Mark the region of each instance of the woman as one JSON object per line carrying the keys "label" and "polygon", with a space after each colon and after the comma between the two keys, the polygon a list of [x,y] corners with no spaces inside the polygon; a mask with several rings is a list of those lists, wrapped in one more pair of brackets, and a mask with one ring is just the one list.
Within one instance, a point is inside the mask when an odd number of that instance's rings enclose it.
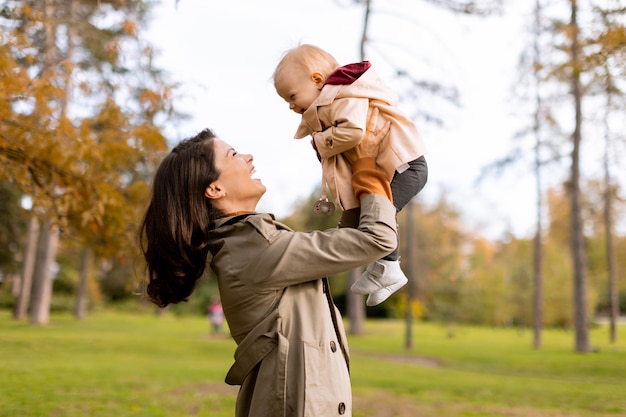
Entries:
{"label": "woman", "polygon": [[373,112],[363,143],[348,154],[353,166],[353,186],[362,206],[359,228],[341,228],[303,233],[294,231],[274,220],[271,214],[256,213],[255,209],[266,188],[260,180],[251,178],[254,172],[253,156],[239,153],[208,130],[180,143],[161,163],[154,180],[153,195],[142,225],[142,245],[149,272],[147,296],[160,307],[187,299],[204,270],[207,258],[211,254],[210,266],[217,275],[221,301],[229,328],[236,343],[235,362],[226,376],[226,383],[241,386],[236,403],[236,417],[287,417],[352,415],[348,346],[340,314],[332,302],[325,276],[335,274],[366,264],[391,252],[397,244],[395,208],[390,201],[391,191],[385,175],[375,169],[375,156],[380,142],[389,130],[388,124],[375,135],[377,112]]}

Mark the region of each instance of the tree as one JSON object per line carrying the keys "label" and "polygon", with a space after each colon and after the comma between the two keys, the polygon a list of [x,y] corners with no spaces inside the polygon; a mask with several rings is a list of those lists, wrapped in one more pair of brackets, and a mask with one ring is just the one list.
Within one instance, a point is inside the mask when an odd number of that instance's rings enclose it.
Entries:
{"label": "tree", "polygon": [[[355,0],[356,3],[364,4],[364,23],[359,48],[361,61],[367,59],[368,50],[373,50],[384,57],[390,67],[394,69],[396,77],[403,80],[407,83],[406,88],[398,93],[403,98],[415,102],[423,93],[431,97],[443,98],[443,100],[458,106],[458,92],[455,87],[444,86],[439,80],[427,80],[413,75],[406,65],[399,65],[388,55],[376,49],[376,40],[370,36],[370,20],[373,12],[371,0]],[[467,1],[457,0],[425,0],[428,2],[454,13],[461,13],[473,15],[487,15],[499,10],[501,6],[501,1],[497,0]],[[443,125],[443,118],[433,112],[428,111],[428,107],[421,108],[416,106],[415,117],[424,119],[428,122]],[[410,287],[407,308],[407,320],[410,320],[413,285],[411,282]],[[363,319],[366,315],[355,307],[349,311],[356,313],[354,317],[350,317],[351,321]],[[406,15],[380,10],[381,14],[387,13],[399,19],[407,19]],[[406,347],[412,346],[409,321],[407,336]],[[349,286],[353,284],[352,280],[360,275],[354,270],[349,276]],[[351,303],[358,303],[362,297],[353,296],[349,297]],[[411,48],[402,46],[400,49],[411,52]],[[416,276],[407,276],[410,281],[416,280]],[[361,324],[355,324],[356,329],[362,328]],[[412,250],[408,256],[414,255]],[[413,273],[417,271],[411,267]],[[408,214],[411,218],[412,225],[412,214]],[[412,258],[409,263],[413,264]],[[412,229],[408,233],[413,233]]]}
{"label": "tree", "polygon": [[614,204],[616,192],[611,169],[612,165],[612,152],[615,133],[623,129],[623,122],[621,128],[614,128],[615,123],[614,119],[621,119],[621,115],[626,107],[624,83],[620,81],[626,73],[623,67],[618,64],[626,59],[626,28],[623,17],[626,9],[623,5],[620,9],[619,2],[614,2],[611,7],[595,7],[594,11],[599,21],[599,29],[590,43],[600,46],[589,57],[592,63],[593,75],[591,86],[592,93],[596,90],[605,100],[602,122],[604,130],[604,154],[603,158],[604,180],[603,219],[604,223],[609,307],[609,336],[612,343],[617,343],[617,321],[619,317],[619,294],[617,282],[616,259],[614,240]]}
{"label": "tree", "polygon": [[[3,9],[2,18],[8,41],[0,50],[3,72],[9,76],[2,78],[3,95],[0,106],[0,177],[15,183],[23,193],[32,196],[34,214],[67,236],[74,236],[91,246],[98,257],[129,256],[125,248],[134,247],[135,226],[147,194],[149,176],[167,147],[160,125],[174,113],[171,103],[171,86],[162,81],[162,74],[152,66],[152,48],[138,41],[137,29],[147,10],[146,4],[140,1],[58,2],[49,0],[14,3]],[[121,51],[134,51],[134,58],[126,57]]]}
{"label": "tree", "polygon": [[31,296],[33,273],[35,263],[36,251],[36,246],[39,236],[39,230],[40,226],[38,220],[35,216],[31,216],[27,234],[26,242],[22,264],[21,277],[19,281],[19,290],[14,308],[13,316],[15,320],[21,320],[25,318],[27,314]]}
{"label": "tree", "polygon": [[50,304],[52,295],[52,288],[55,271],[53,266],[59,243],[59,230],[58,225],[49,220],[43,224],[38,243],[36,253],[36,261],[33,274],[32,291],[30,305],[30,323],[38,325],[49,323]]}
{"label": "tree", "polygon": [[[441,196],[439,200],[433,207],[425,208],[419,205],[414,205],[413,210],[415,228],[420,232],[412,236],[415,248],[419,248],[415,262],[419,267],[420,279],[413,282],[416,298],[424,305],[426,318],[437,319],[449,324],[457,323],[460,318],[459,300],[461,286],[467,277],[468,270],[467,257],[468,248],[474,244],[470,234],[462,229],[460,212],[446,200],[445,196]],[[406,232],[401,237],[401,248],[406,248]]]}
{"label": "tree", "polygon": [[[582,109],[583,99],[592,104],[597,104],[597,100],[593,102],[593,96],[602,96],[610,102],[612,98],[618,97],[620,89],[616,87],[622,82],[614,83],[613,79],[618,80],[624,72],[623,67],[618,63],[623,62],[624,52],[624,32],[623,17],[626,11],[621,1],[603,2],[599,0],[592,2],[592,6],[599,4],[612,6],[607,8],[597,7],[584,11],[587,18],[587,24],[581,26],[580,4],[575,0],[569,0],[570,16],[568,23],[557,22],[556,27],[565,41],[559,45],[567,55],[567,61],[553,72],[555,77],[570,87],[570,93],[573,104],[573,118],[571,164],[569,185],[571,212],[571,250],[574,269],[573,274],[575,329],[575,349],[579,352],[589,352],[588,321],[586,310],[587,298],[587,264],[584,242],[584,226],[581,211],[582,198],[580,192],[581,170],[581,146],[583,138],[583,122],[593,122],[593,118],[584,115]],[[587,123],[596,131],[600,131],[598,124]],[[593,20],[594,8],[601,18]],[[605,224],[605,227],[612,228],[612,224]]]}
{"label": "tree", "polygon": [[536,202],[535,227],[531,259],[527,261],[533,265],[532,276],[533,289],[532,308],[533,348],[540,348],[542,343],[541,333],[544,323],[544,229],[543,225],[544,211],[544,172],[549,168],[558,168],[558,163],[565,152],[562,148],[564,135],[557,121],[557,117],[551,108],[561,108],[558,104],[564,97],[549,81],[552,69],[549,59],[553,53],[554,46],[551,38],[547,35],[549,31],[544,14],[544,8],[541,0],[536,0],[534,6],[532,28],[528,45],[521,53],[518,77],[514,84],[514,96],[519,101],[518,108],[528,109],[528,113],[523,113],[523,125],[516,133],[514,137],[515,142],[508,154],[483,168],[480,181],[492,173],[499,175],[505,170],[516,164],[523,164],[532,167],[535,184]]}
{"label": "tree", "polygon": [[580,176],[580,150],[582,139],[582,89],[581,78],[582,64],[580,30],[578,24],[578,7],[577,0],[570,0],[571,14],[567,32],[570,42],[570,77],[572,96],[574,104],[574,129],[572,136],[571,169],[569,185],[571,212],[571,243],[572,259],[574,267],[573,285],[574,293],[575,341],[575,349],[579,352],[586,352],[590,351],[588,327],[589,321],[586,312],[587,295],[586,258],[583,233],[583,223],[581,205]]}
{"label": "tree", "polygon": [[[583,114],[583,99],[588,101],[593,93],[604,96],[610,91],[605,88],[611,79],[602,63],[611,62],[611,72],[619,71],[620,52],[620,25],[598,24],[587,24],[581,30],[579,4],[574,0],[568,3],[569,20],[555,18],[554,13],[560,15],[564,10],[562,5],[551,4],[553,17],[545,19],[548,13],[540,10],[540,3],[535,4],[534,56],[538,58],[540,49],[543,55],[543,60],[533,59],[530,72],[536,82],[534,102],[535,110],[533,131],[535,135],[535,169],[538,193],[537,218],[541,219],[541,195],[539,179],[539,167],[547,167],[546,162],[560,159],[562,155],[569,154],[568,190],[570,210],[568,217],[570,222],[569,244],[572,264],[573,312],[576,332],[575,349],[581,353],[590,350],[588,338],[587,295],[587,266],[584,230],[583,200],[580,188],[582,176],[581,149],[584,132],[598,127],[583,122],[593,122],[590,112]],[[540,275],[541,225],[538,221],[536,234],[535,265],[535,315],[534,346],[539,346],[540,291],[541,287]],[[544,136],[558,139],[568,137],[568,141],[555,142],[540,141],[540,124],[554,129],[554,134]],[[556,100],[562,101],[565,97],[571,100],[572,106],[552,106],[556,111],[549,111],[547,105]],[[499,164],[516,160],[523,156],[524,152],[519,150]],[[615,7],[612,16],[623,16],[624,8]],[[539,155],[541,147],[553,153],[546,158]],[[538,20],[543,17],[550,25],[540,24]],[[563,151],[563,144],[571,145],[567,151]],[[585,17],[590,18],[590,10],[585,10]],[[562,131],[571,131],[569,135],[563,135]]]}
{"label": "tree", "polygon": [[535,169],[536,195],[537,200],[536,207],[536,228],[533,246],[533,321],[532,325],[533,331],[533,347],[536,349],[540,347],[542,342],[541,333],[543,325],[543,276],[542,272],[543,260],[543,248],[542,235],[543,231],[542,222],[542,210],[543,206],[542,197],[541,165],[542,167],[541,154],[542,141],[541,134],[541,115],[543,108],[542,98],[540,92],[541,78],[540,80],[539,70],[541,63],[539,43],[539,38],[541,31],[541,5],[540,0],[536,0],[535,7],[535,17],[533,51],[533,74],[535,81],[535,98],[534,121],[533,131],[535,138]]}

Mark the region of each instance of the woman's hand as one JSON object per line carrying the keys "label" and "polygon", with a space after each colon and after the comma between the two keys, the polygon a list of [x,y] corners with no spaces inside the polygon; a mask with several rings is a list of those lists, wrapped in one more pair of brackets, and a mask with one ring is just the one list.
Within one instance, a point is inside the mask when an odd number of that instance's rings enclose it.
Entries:
{"label": "woman's hand", "polygon": [[388,120],[381,129],[377,131],[378,114],[379,112],[377,108],[373,108],[368,121],[366,131],[362,139],[358,145],[351,149],[344,151],[343,154],[351,163],[359,159],[367,157],[377,157],[380,144],[389,131],[390,127],[390,123]]}

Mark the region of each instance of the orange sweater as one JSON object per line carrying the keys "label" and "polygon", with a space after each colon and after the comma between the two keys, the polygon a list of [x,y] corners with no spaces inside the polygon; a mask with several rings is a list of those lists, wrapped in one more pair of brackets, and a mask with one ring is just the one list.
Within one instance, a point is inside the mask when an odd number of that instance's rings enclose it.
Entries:
{"label": "orange sweater", "polygon": [[386,196],[392,202],[392,195],[389,181],[384,173],[376,169],[376,161],[374,157],[367,157],[356,160],[352,166],[353,173],[351,181],[352,181],[352,186],[355,191],[356,196],[359,202],[365,196],[369,194],[377,194]]}

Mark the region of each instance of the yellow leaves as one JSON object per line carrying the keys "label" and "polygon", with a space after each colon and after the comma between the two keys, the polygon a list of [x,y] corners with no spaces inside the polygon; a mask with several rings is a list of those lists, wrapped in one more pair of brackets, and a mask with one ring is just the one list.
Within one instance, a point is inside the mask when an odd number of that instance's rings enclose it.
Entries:
{"label": "yellow leaves", "polygon": [[169,116],[172,112],[172,108],[170,104],[170,100],[166,97],[171,97],[171,90],[163,88],[161,89],[143,89],[139,96],[139,101],[143,109],[145,115],[150,119],[156,114],[160,112],[167,113]]}
{"label": "yellow leaves", "polygon": [[[167,143],[159,126],[154,123],[155,116],[170,116],[172,92],[169,87],[156,78],[157,71],[150,73],[152,48],[135,49],[126,41],[138,35],[138,18],[124,1],[114,6],[119,8],[111,27],[101,28],[77,21],[68,32],[64,12],[65,2],[58,2],[58,14],[46,21],[60,38],[52,46],[42,43],[42,3],[21,2],[14,7],[16,30],[4,30],[0,35],[0,178],[19,185],[20,191],[31,196],[37,213],[59,219],[64,231],[92,244],[105,246],[100,252],[117,253],[132,239],[149,194],[148,182],[157,163],[167,150]],[[61,37],[71,35],[76,37],[73,44],[83,47],[79,62],[68,54]],[[95,14],[102,12],[97,4],[90,4],[82,11]],[[43,61],[44,52],[58,60],[52,65]],[[119,65],[118,61],[129,63],[128,67]],[[127,56],[130,50],[137,56]]]}
{"label": "yellow leaves", "polygon": [[137,26],[135,21],[130,19],[125,19],[120,26],[120,33],[116,36],[112,37],[105,47],[107,56],[109,62],[117,62],[121,55],[123,55],[123,47],[122,49],[124,35],[132,37],[137,37]]}
{"label": "yellow leaves", "polygon": [[146,89],[144,90],[143,90],[139,97],[139,102],[143,105],[144,105],[148,104],[153,105],[161,100],[161,95],[156,92],[152,90]]}
{"label": "yellow leaves", "polygon": [[617,27],[611,27],[598,39],[598,43],[602,46],[603,51],[612,52],[621,50],[623,54],[626,49],[626,28],[622,26]]}
{"label": "yellow leaves", "polygon": [[623,27],[614,27],[609,30],[604,38],[608,41],[605,43],[617,45],[623,46],[622,47],[626,45],[626,29]]}
{"label": "yellow leaves", "polygon": [[150,149],[151,150],[149,155],[145,155],[147,159],[152,159],[156,158],[156,160],[160,161],[167,151],[167,141],[160,129],[153,125],[148,123],[141,123],[132,130],[131,135],[138,150],[142,151]]}
{"label": "yellow leaves", "polygon": [[474,252],[473,259],[474,257],[473,267],[479,267],[489,265],[495,260],[496,250],[495,245],[491,242],[483,238],[478,238],[474,243]]}
{"label": "yellow leaves", "polygon": [[21,11],[21,15],[24,20],[40,20],[41,18],[41,12],[38,11],[34,9],[28,4],[24,3],[19,11],[20,13]]}
{"label": "yellow leaves", "polygon": [[147,182],[142,180],[138,180],[131,183],[125,190],[126,195],[129,201],[134,202],[147,202],[149,198],[150,192],[150,187]]}
{"label": "yellow leaves", "polygon": [[2,82],[4,85],[4,81],[8,79],[7,77],[12,76],[15,71],[19,71],[19,67],[17,68],[15,67],[14,62],[12,58],[11,50],[5,45],[0,45],[0,74],[2,78]]}

